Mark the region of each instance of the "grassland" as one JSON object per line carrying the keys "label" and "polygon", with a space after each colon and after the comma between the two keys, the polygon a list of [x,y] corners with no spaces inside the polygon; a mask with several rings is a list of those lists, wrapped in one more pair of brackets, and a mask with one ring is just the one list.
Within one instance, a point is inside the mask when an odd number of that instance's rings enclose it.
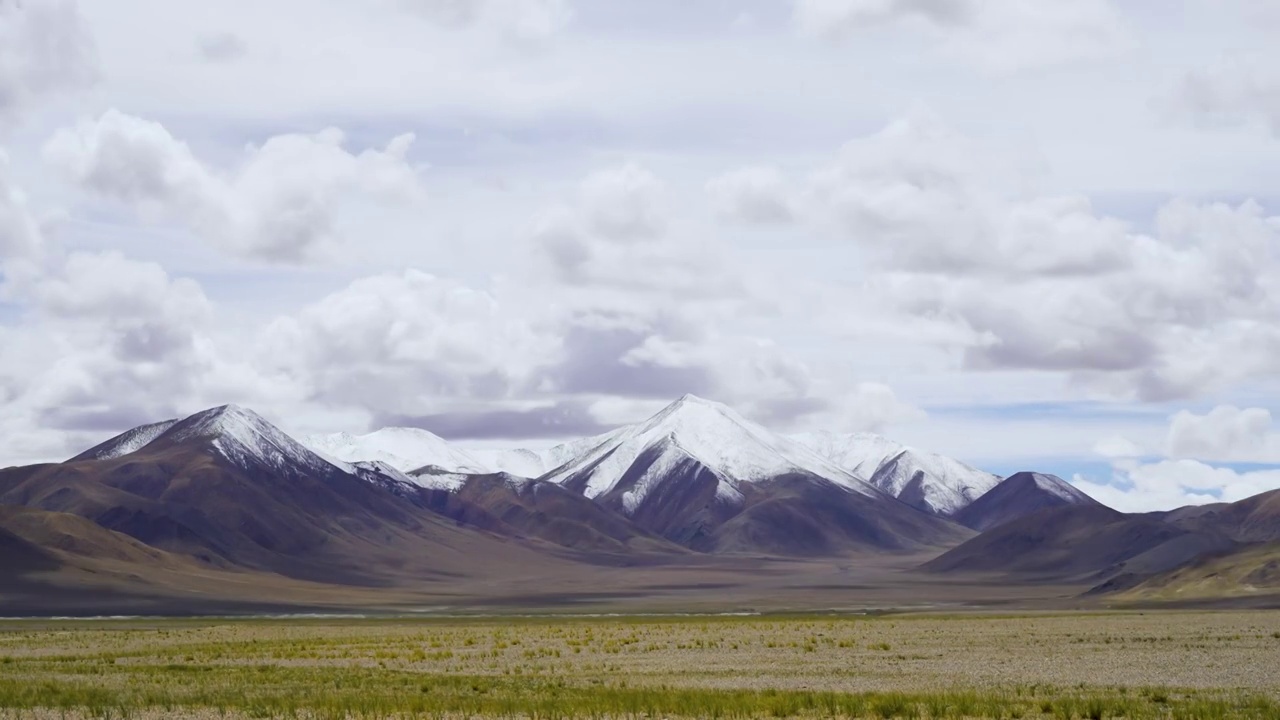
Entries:
{"label": "grassland", "polygon": [[844,616],[302,620],[0,621],[0,718],[503,718],[816,717],[891,718],[1280,718],[1280,613],[1079,614],[1012,617]]}

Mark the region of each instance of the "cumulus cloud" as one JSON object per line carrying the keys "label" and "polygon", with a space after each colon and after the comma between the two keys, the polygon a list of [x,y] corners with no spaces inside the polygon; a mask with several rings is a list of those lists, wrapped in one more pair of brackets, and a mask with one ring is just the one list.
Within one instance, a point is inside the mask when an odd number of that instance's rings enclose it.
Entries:
{"label": "cumulus cloud", "polygon": [[65,91],[87,86],[97,78],[97,61],[95,49],[74,0],[1,0],[0,5],[0,130],[27,112],[31,105],[42,99]]}
{"label": "cumulus cloud", "polygon": [[1077,476],[1073,480],[1074,485],[1099,501],[1123,512],[1145,512],[1218,502],[1233,502],[1280,487],[1280,470],[1239,471],[1227,468],[1213,467],[1197,460],[1162,460],[1162,461],[1137,465],[1116,475],[1109,484]]}
{"label": "cumulus cloud", "polygon": [[1166,452],[1169,457],[1217,461],[1272,462],[1280,463],[1280,434],[1271,431],[1272,417],[1270,411],[1263,408],[1239,408],[1229,405],[1219,405],[1203,416],[1184,410],[1177,413],[1171,419],[1166,442]]}
{"label": "cumulus cloud", "polygon": [[1007,70],[1109,56],[1127,45],[1127,33],[1119,13],[1108,0],[1054,0],[1030,4],[1016,0],[795,0],[793,18],[800,29],[806,33],[840,39],[874,27],[895,24],[924,32],[942,51],[992,69]]}
{"label": "cumulus cloud", "polygon": [[57,132],[45,146],[45,158],[84,189],[135,207],[145,220],[181,222],[217,246],[242,255],[279,263],[300,263],[327,257],[346,238],[340,222],[342,206],[356,199],[390,202],[413,202],[423,193],[417,172],[406,157],[414,138],[412,133],[393,138],[383,150],[369,149],[354,155],[343,147],[344,133],[333,127],[311,135],[291,134],[273,136],[260,146],[248,148],[240,165],[230,172],[222,173],[199,161],[187,145],[173,137],[162,125],[110,109],[100,117]]}
{"label": "cumulus cloud", "polygon": [[531,221],[528,234],[535,257],[556,283],[584,290],[588,307],[646,306],[665,305],[668,298],[681,297],[684,302],[707,301],[719,298],[741,299],[747,292],[716,239],[674,230],[664,182],[648,169],[633,162],[592,172],[580,184],[574,197],[539,211]]}
{"label": "cumulus cloud", "polygon": [[15,371],[22,379],[0,413],[0,426],[8,431],[0,445],[0,455],[21,459],[43,451],[45,460],[69,455],[109,433],[228,398],[247,388],[239,374],[245,371],[226,361],[211,335],[213,307],[195,280],[173,277],[156,263],[132,260],[117,252],[79,252],[49,259],[39,276],[26,277],[11,290],[29,311],[21,322],[8,328],[6,339],[22,352],[0,352],[0,372]]}
{"label": "cumulus cloud", "polygon": [[535,332],[530,324],[501,306],[494,296],[454,281],[414,270],[360,279],[296,313],[276,319],[263,331],[263,362],[302,387],[305,395],[320,402],[350,405],[381,414],[426,414],[456,401],[493,402],[508,399],[524,387],[534,364],[547,356],[550,338]]}
{"label": "cumulus cloud", "polygon": [[589,176],[583,181],[580,191],[581,205],[590,228],[602,238],[623,243],[650,240],[660,237],[664,231],[665,215],[663,204],[664,186],[652,172],[634,163],[629,163],[618,167],[599,171]]}
{"label": "cumulus cloud", "polygon": [[1074,382],[1097,393],[1157,401],[1197,396],[1229,383],[1276,371],[1273,351],[1280,336],[1280,271],[1271,248],[1280,246],[1280,223],[1254,200],[1234,205],[1173,200],[1158,210],[1153,233],[1138,233],[1126,223],[1097,212],[1084,197],[1033,193],[991,171],[993,157],[928,114],[918,112],[880,132],[848,143],[835,162],[814,172],[804,193],[808,219],[855,242],[874,272],[863,284],[864,291],[914,317],[954,321],[967,339],[962,354],[966,368],[1044,370],[1065,373]]}
{"label": "cumulus cloud", "polygon": [[[1098,500],[1123,511],[1141,512],[1214,502],[1232,502],[1280,487],[1280,468],[1242,469],[1218,466],[1210,463],[1245,463],[1263,465],[1280,463],[1280,433],[1273,433],[1271,412],[1263,408],[1240,408],[1230,405],[1220,405],[1202,415],[1184,409],[1171,416],[1161,451],[1150,453],[1123,437],[1111,437],[1098,442],[1094,450],[1112,461],[1112,476],[1106,479],[1077,477],[1075,483]],[[1164,458],[1154,461],[1140,459],[1163,451]]]}
{"label": "cumulus cloud", "polygon": [[1005,277],[1029,274],[1061,276],[1096,273],[1121,268],[1128,260],[1124,251],[1125,224],[1095,215],[1088,200],[1079,196],[1017,197],[989,176],[994,159],[986,149],[953,130],[928,110],[918,109],[876,133],[844,144],[835,162],[814,173],[807,193],[816,210],[873,254],[878,263],[901,271]]}
{"label": "cumulus cloud", "polygon": [[706,190],[711,198],[717,214],[724,219],[750,224],[780,224],[790,222],[794,217],[793,199],[786,181],[781,172],[775,168],[764,166],[739,168],[714,178],[707,183]]}

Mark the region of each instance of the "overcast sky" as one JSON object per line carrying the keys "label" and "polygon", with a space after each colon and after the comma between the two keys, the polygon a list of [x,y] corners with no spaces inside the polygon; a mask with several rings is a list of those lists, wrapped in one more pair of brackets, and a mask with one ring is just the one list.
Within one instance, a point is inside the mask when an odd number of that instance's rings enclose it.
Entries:
{"label": "overcast sky", "polygon": [[1280,431],[1269,414],[1280,393],[1280,2],[1251,1],[963,0],[166,0],[0,0],[0,465],[61,459],[128,427],[228,402],[243,403],[297,433],[415,424],[467,444],[545,444],[640,419],[686,391],[722,401],[775,430],[874,431],[1002,473],[1031,468],[1057,473],[1124,511],[1237,498],[1280,486]]}

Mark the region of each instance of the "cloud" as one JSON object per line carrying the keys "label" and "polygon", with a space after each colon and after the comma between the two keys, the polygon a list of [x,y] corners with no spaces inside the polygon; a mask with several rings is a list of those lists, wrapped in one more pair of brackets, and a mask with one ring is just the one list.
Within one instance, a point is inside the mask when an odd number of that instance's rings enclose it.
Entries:
{"label": "cloud", "polygon": [[9,180],[9,163],[7,154],[0,148],[0,270],[4,270],[6,262],[17,260],[29,260],[37,255],[43,242],[43,236],[36,220],[31,213],[25,193]]}
{"label": "cloud", "polygon": [[495,29],[512,40],[523,43],[543,41],[563,30],[574,16],[568,0],[400,0],[404,7],[442,25],[458,28],[481,26]]}
{"label": "cloud", "polygon": [[1215,466],[1208,463],[1280,464],[1280,434],[1271,431],[1272,414],[1264,408],[1240,408],[1229,405],[1219,405],[1203,415],[1183,410],[1171,416],[1163,445],[1164,459],[1142,460],[1150,454],[1125,438],[1114,437],[1099,441],[1094,450],[1112,461],[1112,477],[1107,480],[1077,477],[1075,483],[1099,501],[1126,512],[1166,510],[1185,505],[1235,501],[1260,493],[1280,488],[1280,468],[1241,469]]}
{"label": "cloud", "polygon": [[1139,464],[1124,472],[1119,472],[1109,485],[1078,476],[1073,479],[1073,484],[1099,501],[1122,512],[1148,512],[1158,510],[1168,510],[1188,505],[1199,505],[1217,502],[1233,502],[1264,492],[1280,488],[1280,470],[1259,470],[1242,472],[1226,468],[1215,467],[1193,460],[1163,460],[1155,463]]}
{"label": "cloud", "polygon": [[10,289],[29,311],[21,323],[8,327],[8,340],[22,350],[16,354],[0,353],[0,373],[13,370],[24,380],[0,415],[0,424],[13,432],[0,443],[0,454],[23,459],[41,447],[54,458],[70,454],[101,438],[101,431],[119,431],[140,421],[153,421],[210,403],[210,397],[227,397],[245,388],[236,376],[241,370],[225,362],[210,333],[214,309],[197,282],[186,278],[173,278],[157,263],[132,260],[115,251],[77,252],[49,258],[38,276],[25,277]]}
{"label": "cloud", "polygon": [[38,101],[61,93],[90,85],[97,77],[97,62],[96,51],[74,0],[0,0],[0,129],[18,120]]}
{"label": "cloud", "polygon": [[1203,416],[1184,410],[1177,413],[1171,419],[1166,442],[1166,454],[1173,458],[1190,458],[1212,461],[1264,462],[1280,462],[1280,435],[1271,431],[1272,415],[1264,408],[1239,408],[1229,405],[1219,405]]}
{"label": "cloud", "polygon": [[1250,124],[1256,124],[1280,137],[1280,74],[1273,71],[1274,61],[1233,58],[1211,66],[1187,72],[1171,90],[1156,99],[1156,105],[1166,111],[1188,119],[1203,127],[1231,127]]}
{"label": "cloud", "polygon": [[230,62],[242,58],[248,52],[248,47],[245,41],[236,34],[227,32],[201,36],[197,41],[197,52],[202,59],[211,62]]}
{"label": "cloud", "polygon": [[957,26],[972,22],[976,6],[967,0],[796,0],[794,12],[796,21],[804,31],[816,34],[842,35],[886,23],[909,19],[915,19],[939,26]]}
{"label": "cloud", "polygon": [[45,146],[45,158],[84,189],[134,207],[144,219],[154,222],[168,220],[182,223],[218,247],[245,256],[278,263],[301,263],[326,258],[348,237],[341,223],[341,208],[359,200],[379,202],[413,202],[423,193],[416,169],[408,162],[407,153],[414,139],[412,133],[396,137],[382,150],[366,150],[355,155],[343,148],[344,134],[333,127],[312,135],[290,134],[273,136],[260,146],[248,148],[240,165],[229,173],[221,173],[199,161],[186,144],[174,138],[162,125],[112,110],[97,118],[57,132]]}
{"label": "cloud", "polygon": [[588,403],[577,401],[562,401],[533,407],[465,410],[424,415],[376,415],[374,425],[394,427],[419,427],[451,440],[504,440],[559,439],[587,437],[605,433],[616,426],[600,422],[593,414]]}
{"label": "cloud", "polygon": [[1109,459],[1122,460],[1144,456],[1146,452],[1136,443],[1122,436],[1110,436],[1098,441],[1093,448],[1093,453]]}
{"label": "cloud", "polygon": [[685,303],[720,299],[741,300],[748,292],[717,239],[673,227],[672,212],[667,205],[665,183],[652,172],[633,162],[594,171],[580,183],[575,195],[569,201],[552,204],[535,214],[527,231],[535,260],[549,271],[548,278],[555,284],[577,288],[589,309],[665,305],[678,296]]}
{"label": "cloud", "polygon": [[1273,350],[1280,346],[1280,268],[1271,249],[1280,244],[1280,221],[1251,199],[1235,205],[1172,200],[1159,209],[1149,235],[1099,212],[1082,196],[1035,194],[1012,172],[998,170],[999,153],[988,152],[926,112],[918,111],[875,134],[846,143],[835,162],[815,171],[803,191],[807,224],[842,236],[859,248],[869,272],[862,284],[863,294],[918,319],[954,322],[965,368],[975,370],[1017,369],[1062,372],[1076,385],[1097,394],[1160,401],[1198,396],[1248,378],[1267,375],[1278,369]]}
{"label": "cloud", "polygon": [[727,220],[749,224],[769,225],[789,223],[794,217],[793,200],[790,196],[786,180],[776,168],[764,166],[739,168],[714,178],[707,183],[706,190],[710,196],[717,214]]}
{"label": "cloud", "polygon": [[1098,273],[1122,268],[1128,260],[1124,251],[1125,225],[1113,219],[1096,217],[1088,200],[1079,196],[1018,197],[1003,188],[1004,183],[991,177],[991,165],[1001,159],[952,129],[928,110],[918,108],[874,134],[845,143],[835,162],[817,171],[810,180],[808,202],[830,222],[870,252],[879,264],[901,271],[1013,277],[1029,274],[1063,276]]}
{"label": "cloud", "polygon": [[698,331],[672,317],[660,317],[650,324],[632,316],[610,315],[594,315],[573,319],[564,333],[560,360],[542,371],[541,382],[556,392],[571,394],[604,394],[636,398],[671,399],[686,393],[711,394],[717,390],[712,368],[692,360],[683,352],[688,344],[701,342]]}
{"label": "cloud", "polygon": [[796,24],[804,33],[838,39],[886,25],[899,25],[924,33],[943,53],[964,59],[986,68],[1004,71],[1106,57],[1128,45],[1128,35],[1120,15],[1108,0],[1052,0],[1032,5],[1018,0],[795,0],[793,17]]}
{"label": "cloud", "polygon": [[604,239],[624,243],[651,240],[663,235],[665,221],[663,184],[652,172],[632,162],[621,166],[593,173],[584,180],[580,190],[581,206],[590,229]]}
{"label": "cloud", "polygon": [[262,362],[301,387],[304,395],[321,403],[359,407],[373,414],[425,415],[459,401],[500,402],[523,389],[534,365],[547,357],[555,340],[535,331],[529,323],[500,305],[496,297],[460,283],[414,270],[360,279],[292,315],[277,318],[262,332]]}

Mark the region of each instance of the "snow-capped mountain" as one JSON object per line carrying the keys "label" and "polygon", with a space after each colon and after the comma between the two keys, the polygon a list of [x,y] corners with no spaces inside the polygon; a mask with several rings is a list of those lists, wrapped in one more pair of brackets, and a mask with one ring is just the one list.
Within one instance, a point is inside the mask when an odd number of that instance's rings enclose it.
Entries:
{"label": "snow-capped mountain", "polygon": [[881,490],[919,509],[938,515],[950,516],[967,506],[996,486],[1001,480],[999,476],[979,470],[946,456],[909,447],[874,434],[866,433],[842,434],[826,432],[817,432],[793,436],[797,440],[839,466],[868,481]]}
{"label": "snow-capped mountain", "polygon": [[574,440],[543,449],[520,448],[516,449],[467,449],[467,453],[481,462],[493,472],[501,472],[517,476],[534,478],[542,476],[579,457],[588,451],[606,441],[613,433]]}
{"label": "snow-capped mountain", "polygon": [[586,452],[542,477],[632,520],[644,530],[696,550],[712,552],[823,555],[879,549],[906,549],[954,542],[964,533],[951,523],[905,505],[793,439],[770,432],[721,404],[686,395],[645,421],[616,430]]}
{"label": "snow-capped mountain", "polygon": [[348,463],[364,461],[384,463],[406,474],[426,467],[444,471],[465,474],[481,474],[495,471],[490,466],[429,431],[416,428],[390,427],[362,435],[354,435],[343,432],[326,435],[314,435],[303,438],[304,444],[323,455]]}
{"label": "snow-capped mountain", "polygon": [[503,473],[519,477],[533,478],[541,476],[578,456],[603,440],[604,436],[579,439],[544,449],[461,448],[426,430],[406,427],[389,427],[362,435],[355,435],[343,432],[305,436],[301,441],[317,453],[340,462],[381,462],[402,472],[416,475],[457,476]]}
{"label": "snow-capped mountain", "polygon": [[871,486],[794,440],[774,434],[749,421],[724,405],[687,394],[646,421],[612,432],[602,443],[543,478],[578,490],[589,499],[619,492],[624,513],[633,514],[651,493],[657,492],[662,484],[672,479],[672,471],[692,461],[716,477],[716,498],[731,503],[742,500],[741,485],[796,474],[808,474],[825,479],[852,491],[868,495],[879,494]]}

